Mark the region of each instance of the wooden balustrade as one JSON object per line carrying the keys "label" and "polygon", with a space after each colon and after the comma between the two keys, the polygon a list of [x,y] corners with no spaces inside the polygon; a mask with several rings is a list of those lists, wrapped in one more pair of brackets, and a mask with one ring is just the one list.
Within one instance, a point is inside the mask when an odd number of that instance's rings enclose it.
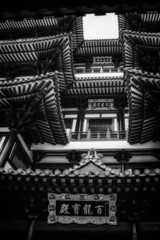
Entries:
{"label": "wooden balustrade", "polygon": [[86,132],[69,132],[69,141],[107,141],[122,140],[126,140],[127,134],[127,132],[125,131],[109,131],[111,130],[103,131],[90,131],[90,130]]}

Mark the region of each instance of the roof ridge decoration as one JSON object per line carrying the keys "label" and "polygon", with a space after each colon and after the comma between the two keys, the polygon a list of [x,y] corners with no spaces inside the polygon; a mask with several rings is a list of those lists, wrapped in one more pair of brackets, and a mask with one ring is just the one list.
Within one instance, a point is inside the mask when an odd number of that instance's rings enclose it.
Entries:
{"label": "roof ridge decoration", "polygon": [[67,171],[71,174],[77,175],[82,174],[88,175],[93,174],[96,176],[97,176],[100,174],[105,174],[106,172],[110,174],[111,173],[113,172],[115,174],[116,171],[112,171],[112,169],[107,167],[103,164],[101,160],[103,157],[103,155],[96,152],[95,148],[90,148],[92,149],[89,149],[87,154],[85,153],[84,152],[81,156],[82,158],[79,164],[80,165],[74,165],[74,167],[67,170],[64,170],[64,172],[68,172]]}
{"label": "roof ridge decoration", "polygon": [[131,170],[133,169],[127,169],[122,173],[113,169],[109,168],[108,168],[104,165],[100,166],[105,169],[106,167],[106,171],[104,171],[104,174],[99,174],[96,172],[91,174],[88,172],[83,173],[85,174],[80,174],[78,170],[76,169],[77,167],[72,170],[75,170],[73,175],[73,173],[71,173],[72,169],[67,169],[63,171],[63,173],[58,169],[54,170],[54,172],[51,171],[53,170],[47,169],[37,169],[33,170],[30,168],[24,170],[21,168],[16,169],[16,170],[12,168],[6,169],[2,167],[1,169],[0,167],[0,177],[1,175],[4,176],[22,176],[39,177],[58,178],[70,177],[71,180],[73,176],[74,177],[79,177],[80,179],[83,177],[93,178],[94,177],[107,178],[107,179],[111,178],[112,179],[116,177],[119,178],[129,178],[127,177],[133,178],[138,176],[139,177],[146,177],[150,176],[151,177],[155,177],[160,175],[160,168],[156,168],[152,169],[146,168],[143,172],[139,169],[134,169],[134,171]]}
{"label": "roof ridge decoration", "polygon": [[85,154],[85,153],[81,155],[82,159],[80,162],[80,164],[85,164],[91,161],[96,164],[101,165],[102,163],[101,158],[102,160],[103,156],[102,154],[97,154],[96,150],[94,149],[96,148],[93,148],[89,149],[87,154]]}

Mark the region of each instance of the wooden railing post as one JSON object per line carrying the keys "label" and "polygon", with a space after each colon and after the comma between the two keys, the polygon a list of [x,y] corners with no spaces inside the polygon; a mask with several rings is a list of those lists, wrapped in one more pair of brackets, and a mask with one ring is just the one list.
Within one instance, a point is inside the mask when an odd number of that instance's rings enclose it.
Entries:
{"label": "wooden railing post", "polygon": [[97,134],[97,139],[100,140],[100,131],[98,131]]}
{"label": "wooden railing post", "polygon": [[87,133],[87,140],[90,141],[91,133],[90,132],[90,128]]}
{"label": "wooden railing post", "polygon": [[124,175],[125,170],[124,163],[122,163],[121,166],[121,171]]}
{"label": "wooden railing post", "polygon": [[125,139],[128,140],[128,129],[126,130]]}
{"label": "wooden railing post", "polygon": [[107,132],[107,140],[111,139],[110,138],[110,131],[108,127]]}
{"label": "wooden railing post", "polygon": [[137,227],[137,223],[135,222],[130,223],[132,224],[132,240],[138,240]]}
{"label": "wooden railing post", "polygon": [[78,136],[78,140],[81,140],[81,132],[77,132]]}
{"label": "wooden railing post", "polygon": [[99,131],[95,131],[91,132],[89,128],[88,132],[76,132],[68,131],[68,135],[69,141],[80,141],[84,140],[89,141],[93,140],[97,141],[102,140],[122,140],[126,139],[127,141],[127,131],[115,131],[111,132],[109,128],[108,128],[106,132]]}
{"label": "wooden railing post", "polygon": [[33,236],[35,228],[37,218],[32,218],[27,221],[29,221],[28,224],[26,232],[26,235],[25,240],[32,240],[33,238]]}
{"label": "wooden railing post", "polygon": [[72,133],[71,128],[68,132],[68,136],[69,142],[72,140]]}

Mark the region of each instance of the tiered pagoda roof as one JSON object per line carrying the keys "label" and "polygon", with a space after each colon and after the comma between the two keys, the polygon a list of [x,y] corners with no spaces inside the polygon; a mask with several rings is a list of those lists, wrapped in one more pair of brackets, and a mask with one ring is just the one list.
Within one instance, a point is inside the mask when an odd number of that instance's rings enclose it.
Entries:
{"label": "tiered pagoda roof", "polygon": [[78,16],[71,15],[71,16],[58,17],[56,18],[53,16],[48,16],[36,18],[31,17],[29,18],[25,18],[20,20],[8,19],[2,22],[0,22],[0,32],[1,40],[6,39],[10,40],[11,39],[30,38],[34,37],[35,38],[40,37],[51,36],[55,36],[59,34],[66,33],[72,33],[72,44],[73,50],[79,46],[79,44],[81,44],[83,40],[83,22],[82,17]]}
{"label": "tiered pagoda roof", "polygon": [[48,73],[48,74],[39,76],[32,78],[21,78],[8,81],[2,80],[0,82],[0,108],[4,110],[4,118],[6,118],[6,126],[9,126],[12,130],[16,130],[21,133],[24,138],[28,144],[40,142],[46,142],[54,144],[58,143],[63,144],[67,143],[68,141],[62,116],[59,94],[59,79],[56,73]]}
{"label": "tiered pagoda roof", "polygon": [[104,95],[108,96],[120,94],[121,95],[125,94],[124,81],[125,80],[121,77],[87,77],[83,78],[83,75],[81,78],[77,78],[75,82],[65,93],[67,95]]}
{"label": "tiered pagoda roof", "polygon": [[0,29],[1,33],[3,31],[21,30],[34,29],[38,28],[53,27],[57,28],[58,26],[58,19],[53,16],[46,16],[43,18],[36,19],[32,18],[26,18],[22,20],[17,20],[9,19],[3,22],[0,22]]}
{"label": "tiered pagoda roof", "polygon": [[129,31],[123,31],[124,51],[124,66],[127,68],[134,68],[141,69],[145,71],[153,72],[157,72],[159,69],[159,52],[160,46],[159,48],[160,38],[160,34],[156,33],[145,33]]}
{"label": "tiered pagoda roof", "polygon": [[[122,39],[84,40],[83,33],[82,16],[75,17],[74,15],[54,18],[53,16],[48,16],[40,19],[28,18],[21,20],[8,20],[0,23],[0,32],[7,30],[11,31],[14,29],[20,32],[23,29],[31,29],[47,27],[61,28],[60,31],[65,32],[72,31],[72,33],[67,33],[54,36],[27,38],[12,40],[6,40],[0,41],[0,61],[2,77],[10,79],[16,79],[14,75],[21,76],[19,65],[23,73],[25,69],[29,69],[27,73],[30,72],[32,76],[49,73],[51,74],[57,69],[58,88],[56,92],[63,91],[63,96],[84,95],[92,96],[95,95],[115,96],[120,94],[125,95],[124,80],[122,77],[104,77],[97,78],[87,77],[75,78],[74,74],[72,54],[74,57],[75,63],[78,59],[80,62],[96,56],[112,56],[114,64],[114,58],[122,62],[122,54],[124,59],[124,65],[126,69],[141,69],[156,73],[159,68],[159,51],[160,35],[156,33],[141,32],[132,31],[127,22],[130,17],[133,21],[136,17],[140,18],[142,23],[153,23],[159,21],[159,13],[149,13],[143,14],[137,13],[131,13],[119,16],[119,23]],[[140,138],[132,141],[129,134],[129,141],[133,143],[136,142],[144,142],[151,139],[151,127],[150,129],[150,137],[146,138],[146,132],[143,134],[140,130],[139,133]],[[18,97],[18,90],[15,97],[13,93],[17,79],[10,86],[12,94],[11,98]],[[130,132],[131,134],[135,119],[131,113],[130,116]],[[130,111],[133,112],[132,108],[133,108],[132,94],[129,95]],[[133,80],[130,76],[128,71],[128,83],[128,87],[133,84]],[[24,78],[21,82],[21,84],[26,84]],[[8,93],[3,97],[8,100]],[[11,68],[15,68],[13,75]],[[57,142],[49,139],[50,142]],[[142,77],[140,76],[135,78],[138,79]],[[62,133],[64,129],[62,126]],[[134,134],[137,132],[133,130]],[[64,140],[63,143],[68,141]]]}
{"label": "tiered pagoda roof", "polygon": [[[151,140],[155,141],[160,140],[156,133],[159,129],[158,118],[158,111],[155,111],[153,105],[158,104],[156,102],[159,90],[159,74],[156,72],[159,72],[159,49],[160,37],[159,33],[137,32],[129,30],[123,30],[121,35],[123,40],[124,53],[124,64],[126,71],[127,86],[129,107],[129,129],[128,140],[131,144],[138,143],[143,143]],[[153,17],[153,15],[138,15],[146,22],[158,21],[158,14]],[[156,91],[156,96],[153,95]],[[152,103],[155,102],[155,104]]]}
{"label": "tiered pagoda roof", "polygon": [[120,39],[103,39],[101,40],[84,40],[84,41],[80,46],[75,52],[75,58],[77,58],[79,59],[83,57],[103,56],[112,56],[121,57],[122,52],[122,48],[121,43],[119,40]]}
{"label": "tiered pagoda roof", "polygon": [[153,73],[145,73],[140,71],[134,70],[128,70],[126,75],[128,92],[129,106],[129,113],[130,117],[129,126],[129,132],[128,139],[130,143],[139,143],[137,142],[143,143],[150,140],[159,141],[159,137],[158,134],[160,126],[159,123],[159,105],[160,89],[160,85],[159,74],[154,75]]}
{"label": "tiered pagoda roof", "polygon": [[[0,41],[0,62],[2,74],[4,71],[6,76],[11,63],[15,66],[19,66],[21,63],[21,66],[29,64],[29,68],[31,73],[33,67],[38,68],[38,72],[42,73],[46,73],[47,71],[51,71],[58,70],[59,72],[60,85],[61,89],[63,89],[72,83],[74,79],[72,59],[71,44],[71,35],[66,34],[62,35],[38,38],[26,39],[22,39],[7,41]],[[35,68],[31,75],[37,75]]]}
{"label": "tiered pagoda roof", "polygon": [[146,32],[158,32],[160,31],[159,27],[160,17],[160,13],[155,11],[150,11],[152,12],[142,13],[135,12],[131,13],[127,13],[118,15],[119,25],[119,29],[120,31],[127,30],[137,31]]}

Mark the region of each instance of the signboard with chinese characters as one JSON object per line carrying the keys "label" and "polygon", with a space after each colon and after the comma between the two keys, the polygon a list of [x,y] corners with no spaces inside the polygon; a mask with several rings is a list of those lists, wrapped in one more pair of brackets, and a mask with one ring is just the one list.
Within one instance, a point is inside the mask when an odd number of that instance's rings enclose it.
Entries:
{"label": "signboard with chinese characters", "polygon": [[96,56],[98,57],[93,57],[93,63],[97,64],[95,63],[100,64],[101,62],[101,64],[105,63],[103,64],[108,63],[112,63],[112,56]]}
{"label": "signboard with chinese characters", "polygon": [[88,99],[88,110],[112,110],[116,109],[114,107],[114,99]]}
{"label": "signboard with chinese characters", "polygon": [[117,194],[104,195],[100,194],[89,195],[85,194],[78,194],[74,195],[65,193],[63,194],[48,193],[48,199],[49,203],[48,208],[49,215],[48,216],[48,222],[49,224],[60,223],[67,224],[71,223],[84,224],[90,223],[95,224],[108,224],[115,225],[117,224],[116,213],[117,209],[116,206]]}

